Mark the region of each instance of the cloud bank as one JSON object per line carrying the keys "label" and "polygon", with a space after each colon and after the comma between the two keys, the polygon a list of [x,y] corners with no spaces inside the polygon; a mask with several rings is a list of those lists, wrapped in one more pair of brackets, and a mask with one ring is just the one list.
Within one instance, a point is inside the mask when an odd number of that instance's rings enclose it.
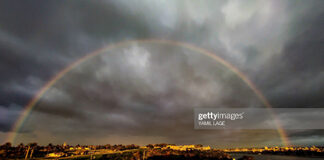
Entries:
{"label": "cloud bank", "polygon": [[[23,107],[49,79],[65,67],[90,52],[106,45],[126,40],[148,38],[167,39],[186,42],[209,50],[231,63],[247,75],[251,81],[255,83],[274,107],[322,107],[324,103],[323,98],[323,89],[324,83],[322,46],[323,38],[323,13],[321,1],[244,1],[201,1],[197,2],[181,1],[77,1],[61,2],[53,1],[45,2],[36,0],[27,2],[9,1],[0,1],[0,70],[2,74],[0,81],[0,110],[2,115],[0,121],[2,135],[8,133]],[[200,143],[218,146],[239,145],[247,145],[251,143],[280,143],[276,131],[193,131],[192,120],[192,107],[263,107],[261,103],[250,89],[235,75],[223,66],[209,58],[180,47],[160,45],[134,43],[134,44],[113,50],[95,57],[74,69],[50,89],[42,98],[20,132],[17,141],[27,142],[36,140],[42,143],[62,143],[66,141],[72,143],[93,143],[139,143],[143,144],[159,142],[182,143]],[[322,131],[289,131],[292,141],[300,144],[321,143],[313,140],[323,136]],[[276,137],[271,140],[267,141],[267,137]]]}

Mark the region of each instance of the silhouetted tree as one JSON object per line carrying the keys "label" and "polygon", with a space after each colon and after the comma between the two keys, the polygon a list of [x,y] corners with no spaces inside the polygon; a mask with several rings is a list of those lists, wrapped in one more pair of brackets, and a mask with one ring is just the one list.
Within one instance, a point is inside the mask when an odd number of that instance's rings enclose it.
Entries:
{"label": "silhouetted tree", "polygon": [[149,148],[153,148],[155,147],[151,144],[147,144],[149,145],[147,145],[145,146]]}
{"label": "silhouetted tree", "polygon": [[10,142],[6,142],[8,143],[3,144],[1,148],[8,149],[9,149],[13,146],[12,145]]}

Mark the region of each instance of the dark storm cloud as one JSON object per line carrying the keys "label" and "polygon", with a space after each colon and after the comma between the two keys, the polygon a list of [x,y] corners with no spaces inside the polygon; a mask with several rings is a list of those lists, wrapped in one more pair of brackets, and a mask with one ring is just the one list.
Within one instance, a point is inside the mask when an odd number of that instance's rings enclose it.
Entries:
{"label": "dark storm cloud", "polygon": [[[89,3],[85,1],[76,3],[72,2],[65,3],[53,1],[44,3],[43,1],[17,2],[19,1],[2,1],[0,18],[1,24],[0,32],[1,68],[2,77],[1,80],[1,85],[9,89],[1,90],[3,95],[8,95],[12,97],[1,98],[2,104],[8,105],[13,101],[18,101],[22,106],[35,92],[39,88],[51,77],[62,68],[83,55],[98,48],[111,41],[117,41],[124,38],[140,37],[137,34],[144,36],[147,31],[141,21],[131,15],[124,14],[111,5],[101,5],[105,2],[99,2]],[[31,91],[32,95],[20,95],[23,93],[16,92],[11,87],[14,85],[20,85]],[[26,87],[31,85],[27,78],[39,79],[38,85],[32,89]]]}
{"label": "dark storm cloud", "polygon": [[[122,1],[31,1],[27,2],[7,1],[0,1],[0,103],[1,113],[17,112],[9,107],[15,104],[21,109],[49,79],[70,63],[92,51],[111,43],[128,39],[149,38],[162,38],[189,42],[212,51],[236,66],[245,73],[256,84],[275,107],[320,107],[324,105],[323,96],[323,48],[321,44],[323,40],[323,13],[321,1],[202,1],[198,2],[180,1]],[[256,133],[234,133],[191,131],[192,107],[211,107],[217,105],[235,106],[239,105],[250,106],[258,106],[262,105],[245,85],[222,67],[210,65],[208,61],[200,56],[187,56],[176,48],[143,46],[139,45],[119,50],[124,57],[116,56],[96,58],[77,68],[61,80],[47,92],[30,117],[31,122],[36,121],[41,123],[36,125],[30,124],[33,135],[23,140],[27,141],[37,137],[44,143],[50,132],[62,134],[52,141],[61,142],[65,133],[70,132],[77,136],[70,141],[77,144],[77,138],[91,134],[99,138],[96,142],[118,139],[113,135],[137,136],[149,142],[156,138],[162,141],[184,143],[196,136],[206,137],[195,140],[195,143],[208,143],[210,138],[231,140],[233,134],[238,138],[231,141],[241,142]],[[6,132],[13,122],[13,117],[1,119],[1,130]],[[176,55],[169,54],[163,56],[155,53],[181,53]],[[101,139],[108,134],[113,136],[107,140]],[[314,134],[315,131],[305,133],[305,137]],[[274,133],[261,132],[264,134],[275,135]],[[260,143],[265,139],[259,138]],[[49,123],[42,123],[46,119]],[[84,140],[91,143],[91,139]]]}
{"label": "dark storm cloud", "polygon": [[318,6],[324,5],[316,0],[302,6],[300,1],[292,2],[292,5],[296,5],[298,7],[291,9],[295,13],[292,18],[291,27],[288,31],[289,37],[282,49],[281,53],[274,56],[266,63],[264,69],[266,74],[259,77],[260,81],[259,82],[261,87],[266,87],[262,90],[265,90],[274,106],[283,107],[323,107],[324,104],[323,97],[324,92],[322,88],[324,84],[324,73],[323,71],[324,67],[323,44],[324,37],[322,29],[324,26],[322,19],[324,18],[324,11],[315,6]]}
{"label": "dark storm cloud", "polygon": [[[33,97],[37,90],[56,73],[71,62],[89,52],[94,50],[111,41],[118,41],[123,38],[133,38],[129,35],[145,35],[146,30],[144,24],[134,17],[122,13],[111,5],[102,5],[102,2],[89,3],[85,1],[76,3],[74,2],[63,3],[54,1],[49,2],[39,1],[22,2],[14,1],[2,1],[0,19],[1,23],[0,34],[0,52],[1,50],[0,64],[1,78],[0,103],[4,108],[14,103],[23,106]],[[81,7],[84,5],[88,7]]]}
{"label": "dark storm cloud", "polygon": [[[259,101],[249,88],[244,85],[239,79],[225,68],[207,57],[188,50],[177,47],[154,45],[150,43],[144,45],[135,43],[129,46],[114,50],[100,56],[87,61],[72,71],[47,92],[35,108],[34,112],[30,117],[30,121],[25,123],[25,128],[36,127],[34,131],[46,131],[54,134],[58,137],[68,134],[76,134],[83,137],[105,137],[109,135],[146,137],[147,136],[161,136],[173,142],[183,142],[196,136],[202,132],[195,132],[192,127],[192,111],[194,107],[241,106],[260,105]],[[40,123],[36,126],[32,125],[40,119],[48,123],[44,124]],[[199,143],[200,139],[192,141],[186,143]],[[53,117],[57,116],[65,117],[58,119]],[[82,117],[74,117],[74,115],[82,115]],[[72,123],[66,123],[67,118]],[[167,130],[174,130],[171,132],[164,132]],[[232,96],[235,92],[236,96]]]}
{"label": "dark storm cloud", "polygon": [[19,116],[22,110],[21,111],[21,106],[14,104],[12,104],[8,106],[0,106],[0,132],[6,132],[11,131],[11,127],[15,122],[16,120]]}
{"label": "dark storm cloud", "polygon": [[[102,5],[103,2],[90,3],[85,1],[76,3],[72,2],[65,3],[54,1],[47,2],[41,1],[17,2],[19,1],[2,1],[0,7],[0,21],[1,25],[0,32],[0,69],[1,73],[0,84],[1,89],[0,92],[0,104],[4,107],[8,107],[12,104],[17,104],[23,107],[49,79],[65,66],[89,52],[98,48],[109,42],[118,41],[124,38],[132,38],[131,35],[138,36],[136,34],[145,35],[146,30],[141,21],[130,15],[124,14],[111,5]],[[9,122],[3,122],[8,124],[7,129],[10,125]]]}

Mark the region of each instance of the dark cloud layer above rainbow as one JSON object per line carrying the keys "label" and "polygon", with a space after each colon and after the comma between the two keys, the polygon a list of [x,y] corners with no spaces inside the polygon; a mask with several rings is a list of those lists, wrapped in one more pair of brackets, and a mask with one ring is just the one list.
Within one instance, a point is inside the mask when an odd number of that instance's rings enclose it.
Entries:
{"label": "dark cloud layer above rainbow", "polygon": [[[324,88],[323,23],[324,13],[322,1],[203,1],[196,2],[182,1],[82,1],[32,1],[24,2],[9,0],[0,2],[0,140],[4,141],[25,106],[46,83],[61,70],[75,61],[93,51],[113,43],[127,40],[153,38],[186,42],[208,50],[232,64],[241,71],[255,84],[274,107],[324,107]],[[167,47],[163,45],[135,44],[113,50],[90,59],[74,69],[45,93],[21,129],[17,141],[47,143],[62,143],[66,141],[73,144],[118,143],[136,143],[140,144],[164,142],[177,143],[200,143],[218,146],[239,145],[279,143],[280,139],[270,139],[266,137],[277,137],[276,131],[193,131],[192,120],[192,107],[231,107],[236,106],[251,107],[264,105],[243,81],[225,67],[205,56],[177,46]],[[288,131],[291,142],[297,144],[318,144],[324,142],[324,134],[321,130]]]}

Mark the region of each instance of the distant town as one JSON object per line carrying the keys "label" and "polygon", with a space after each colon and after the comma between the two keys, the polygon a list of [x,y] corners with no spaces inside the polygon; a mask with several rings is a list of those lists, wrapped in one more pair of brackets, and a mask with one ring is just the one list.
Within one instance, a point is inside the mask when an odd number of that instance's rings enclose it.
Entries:
{"label": "distant town", "polygon": [[[314,146],[308,147],[279,147],[247,148],[214,149],[209,146],[204,146],[199,144],[195,145],[178,145],[161,143],[163,144],[149,144],[145,146],[141,146],[133,144],[127,145],[112,145],[108,144],[104,145],[78,145],[74,146],[66,144],[66,143],[59,145],[48,144],[47,146],[41,146],[36,143],[30,143],[26,145],[21,144],[14,146],[10,143],[6,143],[0,146],[0,159],[19,159],[23,160],[54,159],[64,159],[68,160],[79,159],[110,159],[141,160],[146,159],[150,160],[167,159],[202,159],[209,160],[207,159],[226,160],[236,160],[229,155],[232,153],[262,154],[279,155],[301,156],[306,157],[324,157],[324,147],[318,147]],[[243,156],[237,160],[253,160],[253,157],[247,156]]]}

